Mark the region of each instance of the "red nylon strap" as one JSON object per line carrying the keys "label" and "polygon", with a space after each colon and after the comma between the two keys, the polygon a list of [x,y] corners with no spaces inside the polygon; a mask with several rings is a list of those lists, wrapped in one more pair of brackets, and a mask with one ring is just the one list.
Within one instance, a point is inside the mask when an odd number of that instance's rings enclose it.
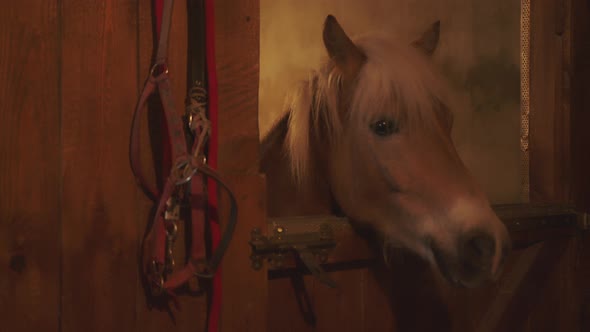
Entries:
{"label": "red nylon strap", "polygon": [[163,11],[163,0],[154,0],[154,7],[156,22],[155,21],[156,31],[156,40],[160,40],[160,34],[162,21]]}
{"label": "red nylon strap", "polygon": [[[211,130],[208,157],[208,163],[213,169],[217,169],[218,147],[218,100],[215,45],[215,0],[205,0],[205,37],[208,86],[209,106],[209,112],[208,116],[211,123]],[[221,268],[218,268],[217,272],[213,280],[213,293],[211,305],[209,312],[208,327],[208,332],[215,332],[219,331],[219,323],[221,311],[222,299],[222,281]],[[210,178],[207,184],[209,205],[211,206],[209,213],[212,244],[213,250],[216,250],[220,243],[220,230],[217,212],[218,203],[217,188],[217,184]]]}

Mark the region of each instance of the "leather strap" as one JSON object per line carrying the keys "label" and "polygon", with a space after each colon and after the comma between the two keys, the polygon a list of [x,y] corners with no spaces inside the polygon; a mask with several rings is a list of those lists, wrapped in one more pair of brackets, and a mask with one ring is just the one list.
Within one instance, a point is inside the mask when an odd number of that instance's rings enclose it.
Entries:
{"label": "leather strap", "polygon": [[[205,55],[207,72],[209,99],[209,108],[208,116],[211,122],[211,139],[209,147],[208,156],[211,167],[217,168],[218,142],[218,105],[216,64],[215,33],[215,0],[205,0]],[[217,187],[215,181],[209,179],[208,184],[208,194],[210,206],[209,212],[212,245],[213,250],[217,252],[224,252],[229,244],[225,236],[221,237],[218,217],[217,212]],[[219,323],[221,314],[222,298],[222,283],[221,270],[214,276],[213,283],[213,294],[209,310],[208,331],[213,332],[219,331]],[[230,214],[238,212],[230,211]],[[217,259],[213,256],[213,260]]]}
{"label": "leather strap", "polygon": [[[173,0],[164,0],[163,13],[156,60],[149,74],[136,107],[132,125],[130,143],[130,159],[131,167],[137,181],[151,199],[158,202],[156,213],[144,243],[144,271],[151,279],[153,286],[162,288],[166,293],[170,293],[195,275],[207,278],[213,277],[230,243],[237,219],[237,203],[231,191],[216,171],[200,160],[205,136],[201,130],[207,130],[207,127],[197,129],[191,151],[187,150],[183,123],[176,109],[171,90],[166,59],[170,26],[173,6]],[[204,210],[204,192],[203,184],[205,178],[211,179],[229,194],[230,212],[229,219],[219,244],[213,253],[211,259],[207,262],[204,244],[204,213],[196,213],[192,219],[192,245],[190,258],[184,267],[170,274],[164,281],[162,268],[165,264],[167,224],[164,217],[168,201],[177,193],[180,186],[187,182],[191,182],[191,202],[200,201],[200,207],[193,205],[193,210]],[[170,143],[172,164],[171,170],[161,193],[153,186],[149,184],[140,164],[140,128],[139,123],[146,109],[147,99],[158,89],[165,116]]]}
{"label": "leather strap", "polygon": [[159,39],[157,51],[156,56],[156,64],[158,63],[167,61],[167,57],[170,31],[174,2],[174,0],[164,0],[162,14],[162,18],[159,29]]}

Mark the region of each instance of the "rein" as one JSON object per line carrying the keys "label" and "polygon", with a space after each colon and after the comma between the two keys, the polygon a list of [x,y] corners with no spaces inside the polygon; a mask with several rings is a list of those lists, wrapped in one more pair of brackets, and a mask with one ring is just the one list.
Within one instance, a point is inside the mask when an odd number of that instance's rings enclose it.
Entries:
{"label": "rein", "polygon": [[[216,331],[219,312],[221,284],[217,271],[231,240],[237,219],[237,204],[234,195],[215,170],[217,154],[216,124],[217,120],[217,102],[214,55],[214,25],[212,13],[214,1],[206,0],[204,7],[202,2],[188,1],[190,30],[204,31],[207,71],[202,70],[205,65],[197,54],[203,43],[189,43],[189,51],[194,58],[188,71],[190,86],[184,120],[178,113],[173,98],[167,61],[168,42],[174,0],[155,0],[158,41],[156,57],[139,98],[133,119],[130,142],[130,162],[134,176],[148,197],[156,203],[157,209],[144,240],[143,249],[142,269],[152,296],[169,296],[175,299],[175,291],[196,277],[214,279],[213,307],[210,311],[209,330]],[[163,154],[171,169],[164,171],[167,178],[161,191],[149,184],[140,164],[140,120],[146,111],[147,100],[157,89],[162,105],[165,119],[162,130],[168,134]],[[186,228],[190,235],[189,257],[181,268],[177,269],[171,252],[176,239],[183,206],[191,206],[190,222]],[[216,219],[217,185],[228,194],[230,206],[229,216],[223,234],[219,234],[219,226],[211,222]],[[206,219],[209,219],[213,248],[211,255],[207,258],[206,237]],[[196,39],[203,40],[203,34],[197,34]],[[208,79],[209,92],[204,84]],[[207,119],[207,110],[211,119]]]}

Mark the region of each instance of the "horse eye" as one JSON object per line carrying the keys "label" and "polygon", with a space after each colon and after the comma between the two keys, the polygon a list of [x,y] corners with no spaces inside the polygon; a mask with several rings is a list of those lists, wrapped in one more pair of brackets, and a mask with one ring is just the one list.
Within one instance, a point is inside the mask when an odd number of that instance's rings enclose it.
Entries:
{"label": "horse eye", "polygon": [[371,125],[371,129],[376,135],[385,137],[397,132],[397,128],[394,122],[389,120],[379,120]]}

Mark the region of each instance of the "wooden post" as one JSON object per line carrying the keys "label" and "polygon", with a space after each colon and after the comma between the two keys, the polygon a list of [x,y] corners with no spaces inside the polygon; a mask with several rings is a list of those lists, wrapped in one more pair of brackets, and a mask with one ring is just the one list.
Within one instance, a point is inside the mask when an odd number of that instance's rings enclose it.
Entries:
{"label": "wooden post", "polygon": [[[221,0],[216,2],[216,54],[219,97],[219,123],[218,127],[219,147],[218,168],[233,190],[239,205],[238,222],[231,244],[222,265],[223,287],[223,303],[221,317],[221,331],[244,331],[266,332],[267,298],[267,281],[266,270],[254,271],[250,265],[250,249],[248,243],[251,231],[255,226],[265,230],[266,222],[265,189],[264,177],[259,174],[258,153],[259,149],[258,116],[259,48],[259,0]],[[228,202],[222,196],[220,201],[221,221],[227,220]]]}

